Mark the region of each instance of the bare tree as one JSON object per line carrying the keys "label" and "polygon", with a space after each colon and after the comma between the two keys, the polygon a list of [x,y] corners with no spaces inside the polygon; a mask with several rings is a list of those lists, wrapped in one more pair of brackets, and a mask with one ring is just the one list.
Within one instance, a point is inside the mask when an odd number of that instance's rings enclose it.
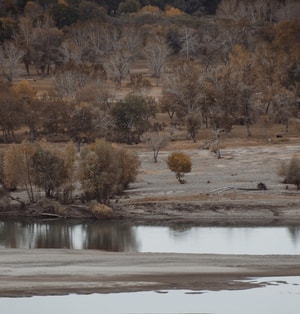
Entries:
{"label": "bare tree", "polygon": [[196,62],[188,61],[176,65],[171,69],[169,74],[165,77],[163,91],[164,96],[166,101],[171,100],[176,105],[176,109],[175,107],[177,117],[183,120],[187,114],[194,114],[200,112],[200,102],[201,96],[200,92],[201,82],[201,74],[203,70]]}
{"label": "bare tree", "polygon": [[140,32],[136,30],[136,28],[128,27],[123,29],[121,33],[117,30],[114,31],[114,37],[116,40],[118,33],[120,37],[119,36],[118,40],[112,41],[112,39],[106,41],[111,44],[111,50],[108,50],[108,61],[104,64],[109,77],[117,83],[118,88],[120,88],[122,80],[127,77],[130,73],[132,62],[134,61],[140,50],[141,44],[141,37]]}
{"label": "bare tree", "polygon": [[149,40],[148,41],[146,46],[144,50],[144,54],[147,60],[154,77],[158,78],[162,75],[161,74],[164,69],[167,59],[171,52],[166,42],[165,38],[164,38],[160,36],[155,36]]}
{"label": "bare tree", "polygon": [[190,28],[188,28],[185,26],[180,33],[181,36],[180,37],[182,48],[181,47],[181,52],[184,56],[185,54],[185,59],[188,60],[193,56],[194,56],[198,48],[199,48],[197,35],[195,30]]}
{"label": "bare tree", "polygon": [[156,164],[158,160],[158,156],[161,149],[166,146],[169,140],[169,138],[165,135],[159,132],[148,132],[150,133],[145,133],[143,136],[143,138],[152,150],[153,152],[153,159]]}
{"label": "bare tree", "polygon": [[80,64],[77,64],[70,62],[61,67],[56,71],[55,80],[55,84],[58,92],[60,96],[74,100],[77,94],[80,94],[81,89],[92,82],[96,82],[103,79],[103,69],[98,68],[95,66],[84,63]]}
{"label": "bare tree", "polygon": [[276,11],[281,7],[280,1],[272,0],[267,0],[263,1],[257,0],[251,1],[229,0],[222,0],[218,7],[217,11],[217,15],[224,18],[230,18],[239,21],[243,19],[248,20],[252,24],[262,23],[267,22],[272,22],[275,16]]}
{"label": "bare tree", "polygon": [[216,132],[216,152],[218,159],[221,158],[220,145],[220,143],[221,133],[224,132],[224,129],[217,129]]}
{"label": "bare tree", "polygon": [[22,46],[24,50],[23,60],[27,74],[28,75],[30,75],[30,65],[32,61],[32,35],[33,29],[32,24],[32,20],[26,17],[22,17],[24,18],[20,18],[19,24],[19,33],[15,36],[19,46]]}
{"label": "bare tree", "polygon": [[63,55],[61,47],[63,40],[63,33],[56,28],[49,25],[43,25],[43,26],[35,28],[32,35],[32,60],[38,72],[42,74],[50,74],[52,66],[61,63],[63,60]]}
{"label": "bare tree", "polygon": [[119,35],[114,28],[111,28],[103,24],[97,23],[95,21],[91,21],[86,26],[87,30],[88,46],[89,44],[88,55],[87,57],[90,62],[91,60],[95,63],[103,63],[104,59],[108,57],[109,54],[112,50],[112,43],[117,41],[119,39]]}
{"label": "bare tree", "polygon": [[0,48],[0,65],[2,72],[3,76],[10,82],[12,82],[16,75],[18,71],[17,67],[19,63],[24,55],[24,51],[19,48],[14,41],[5,41],[2,48]]}
{"label": "bare tree", "polygon": [[66,61],[71,61],[77,64],[81,64],[84,60],[84,56],[87,52],[89,45],[89,44],[86,27],[85,27],[81,25],[74,25],[76,26],[71,26],[68,30],[67,37],[66,41],[63,43],[62,47]]}
{"label": "bare tree", "polygon": [[132,62],[132,56],[130,52],[125,50],[120,49],[111,54],[105,65],[106,70],[110,78],[117,83],[117,87],[120,88],[121,86],[122,80],[126,78],[130,73],[131,66]]}

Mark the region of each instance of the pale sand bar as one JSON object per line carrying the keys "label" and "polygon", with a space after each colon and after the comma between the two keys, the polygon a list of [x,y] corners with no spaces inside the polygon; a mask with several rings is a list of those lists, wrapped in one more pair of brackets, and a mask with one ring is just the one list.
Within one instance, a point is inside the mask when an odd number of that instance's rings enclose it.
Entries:
{"label": "pale sand bar", "polygon": [[15,249],[2,249],[0,253],[0,296],[11,296],[16,297],[36,295],[54,295],[74,293],[84,294],[89,293],[104,293],[172,289],[210,290],[231,289],[239,289],[250,288],[252,284],[239,281],[253,277],[282,276],[300,276],[300,255],[235,255],[148,253],[113,253],[91,250],[39,249],[26,250]]}

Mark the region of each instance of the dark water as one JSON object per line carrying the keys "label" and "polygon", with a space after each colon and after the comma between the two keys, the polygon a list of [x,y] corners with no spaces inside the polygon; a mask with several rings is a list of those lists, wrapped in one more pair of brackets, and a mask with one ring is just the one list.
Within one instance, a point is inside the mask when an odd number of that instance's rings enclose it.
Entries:
{"label": "dark water", "polygon": [[124,223],[112,222],[103,223],[99,222],[92,222],[77,224],[68,223],[64,221],[36,222],[4,221],[0,221],[0,248],[58,248],[81,249],[94,249],[123,252],[163,252],[196,253],[239,254],[300,254],[300,226],[296,227],[198,227],[186,225],[174,226],[147,226]]}

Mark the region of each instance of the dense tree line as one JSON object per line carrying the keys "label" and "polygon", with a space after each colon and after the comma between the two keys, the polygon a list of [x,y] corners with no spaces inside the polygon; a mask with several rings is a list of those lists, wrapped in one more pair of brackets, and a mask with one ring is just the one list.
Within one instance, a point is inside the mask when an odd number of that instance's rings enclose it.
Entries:
{"label": "dense tree line", "polygon": [[22,15],[28,6],[28,3],[37,3],[42,9],[47,11],[51,15],[58,21],[68,24],[75,21],[90,18],[100,11],[102,10],[111,15],[123,13],[137,12],[141,8],[147,6],[156,6],[161,10],[165,10],[167,6],[171,6],[189,14],[214,14],[217,6],[220,0],[140,0],[92,0],[88,1],[84,0],[66,0],[62,1],[44,0],[3,0],[0,5],[0,16],[15,16]]}
{"label": "dense tree line", "polygon": [[[288,132],[290,117],[299,117],[300,79],[299,59],[300,55],[300,23],[299,18],[300,2],[296,0],[282,0],[162,1],[140,0],[111,1],[41,0],[33,1],[3,0],[0,5],[0,117],[1,143],[13,143],[0,156],[0,182],[8,189],[25,188],[30,202],[36,202],[38,191],[48,198],[54,198],[64,202],[71,202],[76,183],[80,182],[82,199],[106,203],[110,197],[123,191],[136,177],[139,162],[138,157],[109,144],[115,142],[133,144],[145,139],[151,148],[156,163],[159,151],[169,139],[174,139],[174,130],[185,128],[188,137],[195,141],[202,128],[213,128],[217,139],[222,132],[229,134],[235,124],[245,125],[248,136],[252,136],[252,126],[258,122],[262,123],[266,139],[272,122],[283,123]],[[183,174],[190,171],[192,166],[188,156],[173,154],[168,159],[168,167],[175,172],[178,180],[183,183]],[[292,160],[290,165],[283,165],[281,171],[287,183],[299,185],[299,161]],[[43,93],[35,89],[33,79],[43,80],[45,76],[52,85]],[[62,150],[48,143],[72,140]],[[158,97],[149,97],[149,90],[158,86],[162,92]],[[146,70],[132,72],[135,65],[141,63]],[[156,117],[163,114],[169,118],[168,124]],[[95,206],[95,212],[106,208]],[[20,66],[24,69],[20,80]],[[40,141],[45,137],[50,142]]]}
{"label": "dense tree line", "polygon": [[[222,0],[216,8],[216,17],[194,16],[183,13],[186,9],[178,7],[183,2],[141,1],[137,12],[111,17],[101,9],[113,4],[117,7],[130,3],[126,1],[93,2],[89,1],[1,1],[0,34],[0,69],[2,77],[0,99],[0,124],[3,142],[16,141],[16,130],[26,126],[29,141],[44,136],[54,139],[58,134],[75,141],[79,149],[82,142],[93,142],[96,138],[131,143],[138,142],[145,132],[161,131],[166,126],[154,119],[157,113],[165,112],[170,116],[170,126],[185,125],[189,136],[195,141],[200,128],[225,129],[229,134],[234,123],[244,124],[250,137],[251,126],[259,120],[264,124],[266,138],[269,125],[275,121],[285,123],[287,132],[290,117],[299,114],[299,61],[300,49],[299,44],[300,22],[295,13],[299,10],[300,1],[262,1]],[[54,89],[42,95],[27,81],[15,82],[22,62],[28,76],[37,73],[41,78],[48,76],[53,79]],[[77,8],[83,17],[58,24],[59,18],[52,14],[57,6],[64,6],[58,13]],[[155,99],[147,97],[147,92],[152,86],[154,79],[162,89],[162,97]],[[140,61],[146,64],[148,73],[137,74],[132,72],[133,63]],[[125,83],[130,92],[124,99],[117,98],[116,94]],[[196,2],[205,7],[205,1],[184,1],[186,6],[197,7]],[[73,14],[61,14],[62,18],[71,18]]]}

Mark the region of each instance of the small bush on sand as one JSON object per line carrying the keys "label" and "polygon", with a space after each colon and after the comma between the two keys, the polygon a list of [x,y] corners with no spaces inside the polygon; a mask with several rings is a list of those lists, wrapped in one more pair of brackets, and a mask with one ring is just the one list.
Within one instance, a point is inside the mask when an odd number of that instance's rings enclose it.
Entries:
{"label": "small bush on sand", "polygon": [[168,156],[167,164],[169,169],[173,172],[175,172],[177,180],[182,184],[186,183],[186,182],[183,178],[185,173],[191,172],[192,164],[190,157],[186,154],[182,152],[173,152],[172,154]]}
{"label": "small bush on sand", "polygon": [[278,170],[278,175],[284,178],[284,179],[283,183],[296,185],[298,191],[299,189],[300,191],[300,158],[295,156],[294,156],[287,162],[283,162],[279,165]]}
{"label": "small bush on sand", "polygon": [[99,203],[95,201],[94,201],[90,203],[91,212],[96,216],[94,217],[101,218],[109,218],[112,216],[113,210],[112,208],[104,204]]}
{"label": "small bush on sand", "polygon": [[45,213],[47,213],[64,217],[65,215],[66,217],[66,208],[59,203],[59,202],[52,199],[44,198],[42,198],[39,203],[39,205],[43,208]]}

